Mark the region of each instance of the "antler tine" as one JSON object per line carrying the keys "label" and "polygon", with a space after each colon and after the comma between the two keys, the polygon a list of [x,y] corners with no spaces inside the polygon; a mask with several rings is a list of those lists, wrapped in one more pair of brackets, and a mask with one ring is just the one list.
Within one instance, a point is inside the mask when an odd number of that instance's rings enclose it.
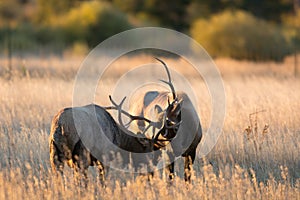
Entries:
{"label": "antler tine", "polygon": [[161,81],[168,85],[169,85],[169,86],[171,90],[173,95],[173,99],[177,98],[176,97],[176,93],[173,85],[171,80],[171,76],[168,68],[165,62],[160,59],[156,57],[155,58],[155,59],[162,63],[164,67],[166,70],[168,77],[168,81],[163,80],[159,80]]}
{"label": "antler tine", "polygon": [[[139,116],[134,116],[123,110],[122,111],[122,106],[126,98],[127,97],[124,97],[119,105],[112,99],[111,95],[109,95],[109,98],[111,102],[113,105],[114,106],[105,107],[105,109],[113,109],[118,110],[118,118],[120,125],[122,125],[124,127],[128,126],[132,121],[137,120],[143,120],[149,123],[150,124],[152,124],[152,121],[146,118]],[[130,121],[125,125],[123,124],[121,116],[121,113],[125,114],[126,116],[130,118]]]}
{"label": "antler tine", "polygon": [[113,100],[110,94],[109,97],[109,98],[111,102],[115,107],[116,110],[118,110],[118,119],[121,126],[125,127],[122,120],[121,114],[123,110],[122,109],[122,105],[124,102],[126,98],[126,97],[123,98],[119,105],[116,104]]}
{"label": "antler tine", "polygon": [[[142,134],[145,135],[146,131],[152,126],[155,127],[153,122],[149,123],[147,127],[143,130]],[[153,137],[152,138],[153,140]]]}

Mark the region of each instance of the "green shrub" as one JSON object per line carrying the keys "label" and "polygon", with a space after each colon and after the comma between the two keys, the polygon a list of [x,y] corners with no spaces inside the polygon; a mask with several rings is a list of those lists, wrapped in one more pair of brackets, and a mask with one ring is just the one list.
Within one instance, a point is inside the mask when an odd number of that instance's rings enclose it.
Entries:
{"label": "green shrub", "polygon": [[265,60],[274,60],[279,61],[283,59],[286,55],[290,53],[291,49],[290,45],[282,32],[280,28],[261,20],[246,12],[242,11],[226,11],[213,16],[209,20],[201,19],[197,19],[191,28],[191,36],[198,42],[213,56],[230,57],[238,59]]}
{"label": "green shrub", "polygon": [[79,42],[85,41],[90,47],[98,44],[98,43],[115,34],[128,29],[132,27],[128,21],[126,15],[112,7],[110,4],[104,2],[94,1],[90,1],[86,2],[82,2],[79,6],[72,9],[65,15],[60,17],[60,26],[65,32],[67,42],[81,41]]}
{"label": "green shrub", "polygon": [[30,24],[22,24],[13,28],[3,27],[0,30],[0,46],[2,50],[0,53],[8,52],[10,47],[12,52],[13,53],[32,53],[38,51],[42,48],[47,48],[47,50],[52,50],[57,53],[59,50],[63,49],[66,45],[64,41],[64,36],[61,30],[57,30],[50,27],[34,27]]}
{"label": "green shrub", "polygon": [[295,50],[299,52],[300,50],[300,10],[299,8],[294,16],[294,14],[288,15],[282,17],[282,21],[285,27],[285,32],[293,46]]}
{"label": "green shrub", "polygon": [[9,48],[11,48],[10,50],[14,52],[26,51],[27,50],[32,48],[36,48],[37,44],[33,35],[33,31],[29,25],[25,25],[16,27],[12,28],[4,27],[0,30],[0,39],[1,47],[4,51],[5,52],[9,51]]}
{"label": "green shrub", "polygon": [[60,44],[63,46],[64,46],[66,42],[64,41],[65,39],[65,35],[62,29],[53,27],[45,26],[34,27],[34,37],[37,42],[42,45],[56,44]]}
{"label": "green shrub", "polygon": [[14,28],[9,29],[8,26],[1,25],[1,19],[0,22],[0,52],[8,51],[9,46],[14,53],[18,51],[22,52],[37,51],[42,48],[45,48],[50,51],[61,53],[65,49],[76,52],[86,52],[88,47],[93,47],[102,41],[111,36],[122,31],[132,28],[132,26],[127,19],[126,15],[115,8],[109,3],[109,2],[95,1],[87,1],[79,3],[77,6],[73,7],[63,14],[60,14],[48,16],[47,22],[43,23],[19,23],[14,26]]}

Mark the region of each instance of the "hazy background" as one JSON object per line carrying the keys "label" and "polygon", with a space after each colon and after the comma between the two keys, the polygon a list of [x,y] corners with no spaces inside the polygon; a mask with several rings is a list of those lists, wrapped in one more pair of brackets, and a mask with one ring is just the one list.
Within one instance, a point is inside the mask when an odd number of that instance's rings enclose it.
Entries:
{"label": "hazy background", "polygon": [[32,54],[45,56],[51,54],[61,55],[76,54],[84,54],[101,42],[112,35],[131,28],[149,26],[159,26],[174,29],[185,33],[196,39],[213,57],[230,57],[238,59],[263,60],[273,60],[280,61],[286,56],[294,53],[300,49],[300,0],[163,0],[149,0],[145,1],[137,0],[8,0],[0,0],[0,55],[5,56],[17,55],[22,56]]}

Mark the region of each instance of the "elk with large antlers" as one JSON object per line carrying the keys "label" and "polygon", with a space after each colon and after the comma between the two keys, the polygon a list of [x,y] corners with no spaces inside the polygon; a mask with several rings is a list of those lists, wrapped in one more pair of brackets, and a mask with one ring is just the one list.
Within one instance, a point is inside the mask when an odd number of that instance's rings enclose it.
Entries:
{"label": "elk with large antlers", "polygon": [[[164,136],[170,136],[175,132],[177,137],[173,137],[171,144],[171,148],[167,148],[167,152],[170,162],[168,166],[169,176],[172,179],[174,175],[174,158],[178,156],[182,156],[185,158],[184,171],[185,180],[189,182],[191,178],[191,168],[194,162],[196,154],[196,149],[202,137],[202,129],[198,115],[190,99],[186,93],[182,92],[176,92],[171,80],[171,76],[166,63],[161,60],[156,58],[164,67],[168,76],[168,81],[162,81],[170,86],[171,92],[149,91],[144,94],[137,99],[131,99],[130,112],[141,117],[146,117],[155,121],[161,122],[161,125],[166,125]],[[131,127],[134,132],[138,130],[145,132],[147,121],[137,121],[136,123],[132,123]],[[145,133],[149,138],[157,132],[149,132]],[[172,109],[172,104],[176,104],[180,102],[181,106]],[[160,130],[161,126],[156,126],[157,130]],[[170,104],[170,99],[174,100]],[[179,111],[181,115],[178,115]]]}
{"label": "elk with large antlers", "polygon": [[[77,172],[81,172],[86,177],[87,168],[95,164],[99,170],[100,180],[104,180],[104,166],[102,161],[106,161],[105,165],[114,160],[110,152],[117,154],[121,153],[123,163],[119,165],[124,167],[130,163],[129,154],[134,162],[134,167],[139,167],[140,162],[146,162],[150,159],[139,153],[150,153],[158,150],[168,144],[172,137],[175,137],[175,133],[172,132],[165,134],[166,125],[162,127],[159,134],[151,139],[147,138],[142,134],[135,134],[127,130],[123,124],[121,115],[124,114],[133,121],[137,120],[141,121],[145,121],[153,126],[156,124],[143,117],[135,116],[131,115],[122,109],[122,105],[125,99],[118,105],[110,98],[113,105],[107,108],[92,104],[81,107],[65,108],[58,112],[54,117],[52,121],[49,139],[50,155],[50,160],[51,166],[54,172],[60,171],[62,174],[65,162]],[[110,114],[105,109],[114,109],[118,110],[118,117],[120,125],[116,123]]]}

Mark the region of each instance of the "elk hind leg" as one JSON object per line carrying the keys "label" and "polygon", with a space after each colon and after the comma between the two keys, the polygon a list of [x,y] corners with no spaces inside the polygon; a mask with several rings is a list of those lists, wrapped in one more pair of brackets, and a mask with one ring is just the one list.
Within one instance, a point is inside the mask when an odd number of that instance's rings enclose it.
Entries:
{"label": "elk hind leg", "polygon": [[57,175],[57,172],[60,172],[61,175],[63,175],[64,161],[64,157],[63,153],[59,151],[59,150],[55,144],[53,140],[51,140],[50,143],[49,148],[50,146],[50,161],[51,167],[53,172]]}
{"label": "elk hind leg", "polygon": [[76,181],[77,182],[83,182],[83,184],[86,188],[87,186],[88,179],[87,175],[87,172],[88,168],[91,164],[91,159],[90,154],[86,148],[83,145],[81,141],[78,141],[76,144],[72,153],[72,158],[74,165],[74,173]]}

